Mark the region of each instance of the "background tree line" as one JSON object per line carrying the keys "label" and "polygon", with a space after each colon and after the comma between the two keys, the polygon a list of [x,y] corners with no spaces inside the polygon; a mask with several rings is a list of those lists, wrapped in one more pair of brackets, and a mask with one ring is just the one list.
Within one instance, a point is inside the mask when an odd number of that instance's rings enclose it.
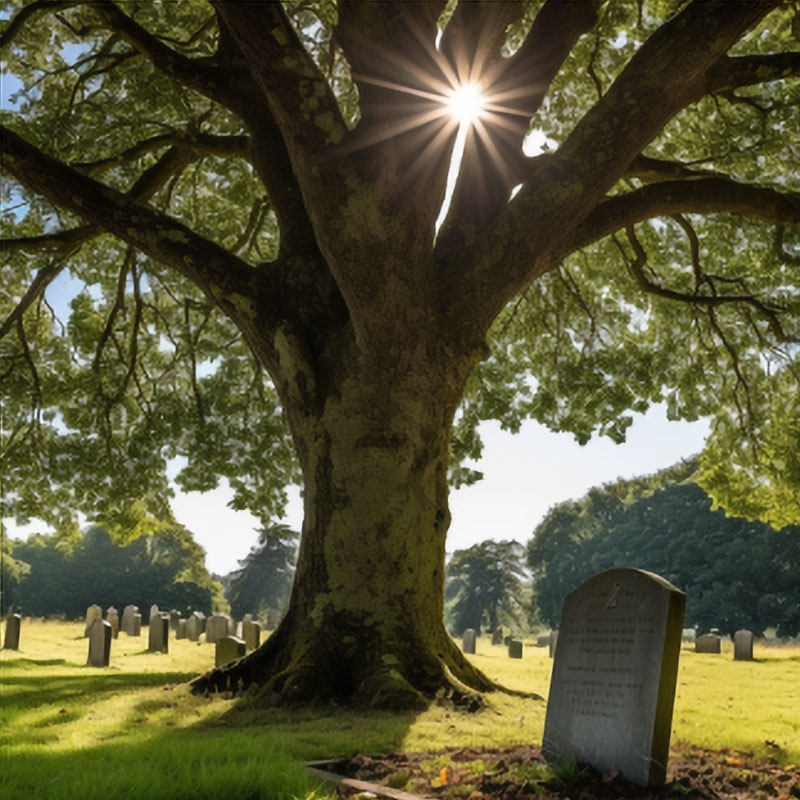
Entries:
{"label": "background tree line", "polygon": [[564,596],[593,574],[614,566],[636,567],[658,573],[687,593],[685,624],[701,633],[714,629],[730,634],[742,627],[760,634],[768,627],[776,627],[779,636],[792,636],[800,632],[800,595],[797,584],[800,573],[800,526],[789,525],[777,530],[762,522],[730,517],[712,507],[712,501],[701,488],[688,479],[695,464],[684,462],[650,477],[622,481],[592,490],[579,500],[554,507],[536,529],[527,549],[527,562],[534,579],[534,602],[544,622],[557,627]]}

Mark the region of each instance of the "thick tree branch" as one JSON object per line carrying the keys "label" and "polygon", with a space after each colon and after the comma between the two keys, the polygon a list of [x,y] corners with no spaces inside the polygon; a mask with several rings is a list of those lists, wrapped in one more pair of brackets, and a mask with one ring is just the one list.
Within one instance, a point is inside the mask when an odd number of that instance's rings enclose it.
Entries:
{"label": "thick tree branch", "polygon": [[613,187],[631,163],[677,112],[705,95],[709,72],[740,37],[779,4],[779,0],[719,4],[694,1],[656,30],[638,50],[603,97],[590,109],[556,153],[541,163],[540,168],[469,252],[452,257],[446,271],[448,306],[461,317],[470,317],[484,332],[508,300],[534,278],[559,262],[554,253],[563,252],[575,229]]}
{"label": "thick tree branch", "polygon": [[625,171],[625,177],[636,178],[646,183],[665,181],[669,181],[685,179],[690,180],[699,178],[716,177],[726,177],[713,171],[693,169],[681,163],[639,155],[631,163]]}
{"label": "thick tree branch", "polygon": [[706,87],[707,93],[728,91],[745,86],[778,80],[800,77],[800,52],[783,52],[773,54],[730,57],[725,56],[710,70]]}
{"label": "thick tree branch", "polygon": [[[43,153],[4,126],[0,126],[3,143],[6,169],[22,184],[44,196],[53,203],[85,219],[89,224],[99,226],[153,258],[168,265],[193,282],[228,315],[246,329],[258,314],[254,306],[254,269],[215,243],[200,236],[184,225],[137,202],[123,194],[99,183]],[[268,309],[258,309],[267,315]]]}
{"label": "thick tree branch", "polygon": [[9,44],[30,19],[42,13],[53,13],[83,4],[84,0],[36,0],[24,7],[13,17],[0,35],[0,51]]}
{"label": "thick tree branch", "polygon": [[712,214],[725,213],[743,216],[776,225],[800,225],[800,194],[784,193],[771,188],[755,186],[720,177],[704,177],[690,180],[666,181],[651,184],[622,195],[611,197],[599,204],[574,231],[565,244],[562,256],[586,246],[629,225],[651,218],[686,213]]}

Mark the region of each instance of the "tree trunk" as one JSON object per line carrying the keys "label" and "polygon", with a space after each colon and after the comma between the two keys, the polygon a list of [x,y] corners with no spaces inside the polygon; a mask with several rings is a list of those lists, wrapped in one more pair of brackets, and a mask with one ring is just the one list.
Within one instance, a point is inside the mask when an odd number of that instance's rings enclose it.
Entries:
{"label": "tree trunk", "polygon": [[282,355],[280,391],[285,400],[304,475],[304,522],[295,582],[287,615],[262,648],[236,664],[213,671],[195,681],[195,690],[245,690],[252,685],[271,702],[335,699],[378,708],[422,707],[442,688],[467,696],[469,690],[487,691],[494,685],[466,660],[443,628],[444,541],[449,523],[447,475],[449,431],[463,384],[474,359],[460,359],[459,373],[426,345],[399,341],[380,358],[362,354],[350,336],[345,336],[313,375],[299,367],[298,349],[289,338],[277,346]]}

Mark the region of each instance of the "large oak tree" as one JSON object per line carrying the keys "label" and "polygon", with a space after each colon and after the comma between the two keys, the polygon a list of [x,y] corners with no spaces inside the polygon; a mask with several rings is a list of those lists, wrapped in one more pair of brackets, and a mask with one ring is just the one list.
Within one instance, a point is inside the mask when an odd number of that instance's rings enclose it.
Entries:
{"label": "large oak tree", "polygon": [[[0,40],[9,75],[22,83],[3,120],[5,250],[2,283],[3,466],[10,512],[21,520],[36,513],[64,527],[78,508],[114,529],[168,513],[167,459],[186,459],[177,480],[186,489],[207,489],[222,475],[233,482],[237,506],[254,508],[266,521],[280,509],[284,484],[301,474],[306,518],[288,615],[264,647],[237,665],[206,676],[199,687],[258,684],[274,700],[339,696],[375,706],[418,705],[443,687],[491,688],[446,635],[442,622],[445,539],[449,523],[448,469],[457,481],[474,477],[460,460],[480,454],[475,423],[492,415],[512,429],[526,416],[586,439],[595,431],[623,439],[629,411],[664,399],[672,417],[715,417],[701,479],[731,509],[782,524],[799,514],[798,309],[798,10],[793,2],[548,1],[542,2],[342,1],[128,3],[35,0],[0,4],[6,21]],[[461,123],[451,114],[450,94],[472,81],[484,97],[481,117]],[[45,289],[67,274],[75,294],[65,326]],[[458,131],[465,150],[444,223],[437,229]],[[528,156],[522,147],[530,130],[545,146]]]}

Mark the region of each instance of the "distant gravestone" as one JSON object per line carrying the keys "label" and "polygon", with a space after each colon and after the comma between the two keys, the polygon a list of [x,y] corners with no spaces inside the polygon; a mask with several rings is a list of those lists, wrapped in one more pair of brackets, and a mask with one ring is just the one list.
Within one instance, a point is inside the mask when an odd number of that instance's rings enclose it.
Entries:
{"label": "distant gravestone", "polygon": [[87,665],[94,667],[106,667],[109,665],[112,634],[112,625],[106,620],[96,619],[92,625],[89,635],[89,647]]}
{"label": "distant gravestone", "polygon": [[246,651],[246,646],[245,641],[237,637],[225,635],[219,638],[216,643],[215,658],[215,664],[217,667],[222,666],[244,656]]}
{"label": "distant gravestone", "polygon": [[121,630],[128,635],[133,635],[133,618],[136,613],[138,613],[138,607],[134,605],[128,604],[123,610],[121,622]]}
{"label": "distant gravestone", "polygon": [[734,660],[753,660],[753,633],[748,630],[739,630],[734,635]]}
{"label": "distant gravestone", "polygon": [[169,614],[163,614],[158,613],[151,615],[149,627],[148,652],[168,652],[169,628]]}
{"label": "distant gravestone", "polygon": [[257,649],[260,645],[261,627],[259,623],[245,619],[242,623],[243,636],[246,646],[246,651],[251,651]]}
{"label": "distant gravestone", "polygon": [[550,634],[543,634],[537,636],[536,647],[549,647],[550,641]]}
{"label": "distant gravestone", "polygon": [[93,604],[87,608],[85,622],[84,637],[88,637],[90,629],[95,620],[102,619],[102,609],[98,604]]}
{"label": "distant gravestone", "polygon": [[177,627],[175,633],[175,640],[188,638],[187,626],[188,624],[188,619],[179,619]]}
{"label": "distant gravestone", "polygon": [[712,634],[705,634],[695,638],[695,653],[704,653],[719,654],[721,651],[720,636]]}
{"label": "distant gravestone", "polygon": [[236,621],[229,615],[224,615],[227,619],[227,629],[228,635],[232,636],[236,636],[238,627]]}
{"label": "distant gravestone", "polygon": [[511,635],[505,635],[503,639],[503,643],[506,647],[507,646],[509,645],[513,638],[513,636]]}
{"label": "distant gravestone", "polygon": [[191,616],[195,617],[198,621],[198,629],[200,634],[204,633],[206,629],[207,620],[205,614],[200,611],[194,611]]}
{"label": "distant gravestone", "polygon": [[549,648],[549,657],[553,659],[557,645],[558,635],[559,635],[557,630],[553,630],[555,631],[551,631],[550,637]]}
{"label": "distant gravestone", "polygon": [[521,640],[512,639],[508,646],[508,654],[510,658],[521,659],[523,656],[523,644]]}
{"label": "distant gravestone", "polygon": [[181,619],[181,615],[179,611],[173,609],[169,612],[170,620],[170,630],[177,630],[179,620]]}
{"label": "distant gravestone", "polygon": [[665,782],[685,599],[685,594],[659,576],[637,569],[615,568],[595,575],[565,597],[547,707],[542,751],[547,760],[587,763],[603,772],[619,771],[630,782],[643,786]]}
{"label": "distant gravestone", "polygon": [[252,622],[254,621],[252,613],[245,613],[243,617],[242,622]]}
{"label": "distant gravestone", "polygon": [[464,630],[462,637],[462,649],[465,654],[475,654],[476,650],[476,631],[470,627]]}
{"label": "distant gravestone", "polygon": [[131,629],[131,636],[136,637],[141,637],[141,629],[142,615],[139,613],[134,613],[133,618]]}
{"label": "distant gravestone", "polygon": [[198,642],[201,632],[201,623],[199,618],[193,614],[193,615],[189,617],[186,623],[186,637],[191,641]]}
{"label": "distant gravestone", "polygon": [[496,628],[492,634],[491,645],[501,645],[503,642],[503,632],[501,628]]}
{"label": "distant gravestone", "polygon": [[148,620],[148,625],[150,620],[155,616],[157,616],[161,613],[157,604],[153,604],[150,608]]}
{"label": "distant gravestone", "polygon": [[112,606],[107,609],[106,614],[106,619],[112,627],[112,638],[116,639],[118,636],[120,627],[119,622],[119,616],[116,608]]}
{"label": "distant gravestone", "polygon": [[6,626],[4,640],[4,649],[9,650],[19,650],[19,645],[21,626],[21,615],[18,613],[8,615],[6,622]]}
{"label": "distant gravestone", "polygon": [[211,616],[206,622],[206,642],[211,643],[216,643],[219,639],[228,635],[228,619],[227,615],[217,614]]}

